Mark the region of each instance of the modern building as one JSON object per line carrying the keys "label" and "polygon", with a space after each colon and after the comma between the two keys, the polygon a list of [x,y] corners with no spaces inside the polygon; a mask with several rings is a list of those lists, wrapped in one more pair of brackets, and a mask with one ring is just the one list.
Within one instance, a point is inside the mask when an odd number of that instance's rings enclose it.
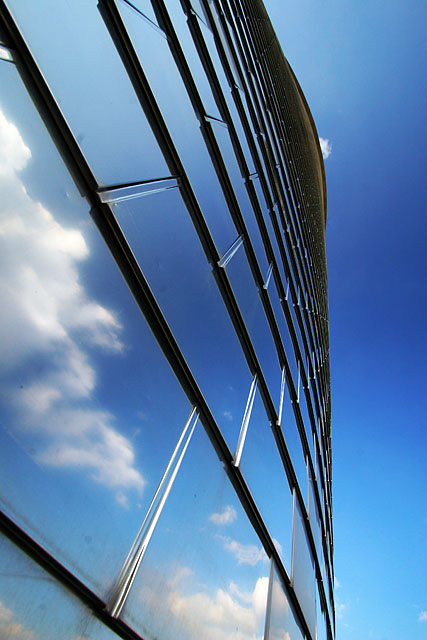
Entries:
{"label": "modern building", "polygon": [[326,198],[324,167],[316,129],[300,86],[282,52],[262,0],[0,0],[0,207],[1,311],[0,550],[0,636],[5,639],[128,640],[331,640],[334,636],[333,556],[327,276],[325,250]]}

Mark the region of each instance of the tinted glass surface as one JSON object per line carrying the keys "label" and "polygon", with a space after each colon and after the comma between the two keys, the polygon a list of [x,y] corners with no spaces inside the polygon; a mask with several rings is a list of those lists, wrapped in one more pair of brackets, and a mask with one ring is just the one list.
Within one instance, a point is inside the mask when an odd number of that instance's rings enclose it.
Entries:
{"label": "tinted glass surface", "polygon": [[250,375],[237,338],[191,220],[183,203],[178,188],[115,205],[114,211],[146,278],[211,409],[231,447],[235,446],[242,413],[246,404]]}
{"label": "tinted glass surface", "polygon": [[9,89],[0,106],[0,130],[2,155],[1,188],[8,197],[1,201],[1,290],[3,305],[0,328],[1,354],[1,499],[3,508],[37,539],[94,588],[103,594],[111,583],[138,528],[152,490],[157,482],[190,410],[188,402],[90,218],[85,201],[79,196],[29,99],[12,65],[1,65],[2,81]]}
{"label": "tinted glass surface", "polygon": [[291,561],[293,502],[287,478],[259,392],[257,391],[249,424],[240,467],[263,518],[273,538],[274,543],[286,568],[290,573]]}
{"label": "tinted glass surface", "polygon": [[170,173],[142,110],[95,1],[76,0],[71,3],[64,3],[51,0],[36,3],[29,0],[24,2],[10,1],[10,6],[37,62],[63,113],[76,139],[92,168],[100,184],[107,185],[165,177]]}
{"label": "tinted glass surface", "polygon": [[121,616],[148,639],[211,640],[257,640],[263,633],[268,583],[268,559],[239,504],[219,461],[214,454],[201,425],[198,424],[172,490],[145,555]]}

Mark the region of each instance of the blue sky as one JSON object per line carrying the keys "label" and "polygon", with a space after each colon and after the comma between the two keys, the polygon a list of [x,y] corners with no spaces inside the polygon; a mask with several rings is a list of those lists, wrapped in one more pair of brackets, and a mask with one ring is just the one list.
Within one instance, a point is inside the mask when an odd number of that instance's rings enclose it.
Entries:
{"label": "blue sky", "polygon": [[338,640],[368,639],[377,640],[426,639],[427,626],[426,551],[427,516],[425,495],[427,434],[425,413],[426,311],[426,188],[425,169],[426,123],[426,46],[421,33],[427,17],[424,2],[345,2],[332,0],[327,2],[266,0],[266,5],[284,51],[299,80],[313,114],[320,136],[329,140],[333,152],[325,162],[328,191],[327,250],[330,303],[335,559]]}

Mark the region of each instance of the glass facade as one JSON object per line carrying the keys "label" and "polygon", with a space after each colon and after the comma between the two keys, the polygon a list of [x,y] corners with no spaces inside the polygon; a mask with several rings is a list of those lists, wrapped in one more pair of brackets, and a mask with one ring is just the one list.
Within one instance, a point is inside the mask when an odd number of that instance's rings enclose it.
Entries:
{"label": "glass facade", "polygon": [[334,639],[333,560],[328,313],[325,243],[326,193],[323,162],[315,126],[298,82],[284,57],[261,0],[0,0],[0,284],[1,288],[0,509],[0,635],[5,638],[175,640],[297,640]]}

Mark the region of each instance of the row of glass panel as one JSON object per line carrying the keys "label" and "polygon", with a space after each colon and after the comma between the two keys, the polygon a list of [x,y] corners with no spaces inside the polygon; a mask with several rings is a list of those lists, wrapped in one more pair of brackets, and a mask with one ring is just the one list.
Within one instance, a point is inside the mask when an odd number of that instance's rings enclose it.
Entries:
{"label": "row of glass panel", "polygon": [[[99,326],[99,331],[102,335],[103,330],[110,334],[110,344],[108,344],[108,340],[105,336],[103,337],[97,336],[96,338],[92,338],[96,345],[98,340],[104,347],[119,351],[123,348],[123,345],[120,345],[117,336],[119,332],[119,324],[117,320],[113,317],[108,319],[104,318],[104,324],[101,319],[97,319]],[[48,408],[48,409],[55,403],[56,399],[64,396],[63,390],[52,387],[51,389],[48,384],[34,390],[32,385],[30,385],[30,391],[33,392],[34,391],[33,396],[29,398],[33,403],[36,396],[38,400],[41,404],[43,409]],[[83,397],[87,398],[91,393],[94,387],[93,379],[96,377],[93,373],[93,369],[90,365],[86,368],[85,373],[87,374],[86,389],[82,391],[81,389],[74,390],[74,397]],[[172,210],[177,213],[177,220],[183,220],[185,216],[179,217],[179,212],[177,212],[176,197],[171,200],[173,196],[173,192],[169,192],[162,193],[161,196],[164,200],[164,210]],[[169,252],[167,251],[168,247],[167,244],[163,246],[166,250],[163,255],[160,251],[160,255],[157,259],[157,263],[155,266],[156,279],[158,272],[162,273],[163,268],[166,272],[168,268],[168,264],[164,262],[166,256]],[[162,282],[162,278],[160,278],[159,285],[156,281],[156,286],[158,286],[157,292],[157,296],[161,298],[162,287],[170,286],[170,278],[164,277]],[[124,218],[119,217],[123,214],[119,213],[119,209],[125,211],[129,203],[124,203],[116,206],[118,216],[121,221],[123,226],[126,224],[123,222]],[[98,310],[96,303],[92,311],[99,313],[102,317],[104,315],[108,316],[108,309],[107,314],[103,314],[106,310],[101,305],[97,305],[100,307]],[[72,348],[70,346],[70,354],[68,354],[70,361],[74,355],[75,356],[75,360],[79,360],[80,355],[74,353]],[[176,273],[177,282],[185,282],[185,274],[183,274],[182,280],[178,269]],[[93,468],[97,469],[96,465],[96,461],[88,461],[86,464],[88,468]],[[182,338],[179,343],[185,343],[185,329],[183,326],[182,333]],[[169,228],[172,224],[172,231],[173,229],[173,222],[168,218],[165,228]],[[82,327],[79,328],[83,331],[83,334],[85,330],[91,331],[87,326],[85,329],[85,323],[81,320]],[[87,250],[85,246],[85,242],[84,240],[80,248],[84,255]],[[144,207],[143,215],[148,216],[149,221],[149,207]],[[181,261],[178,259],[176,262],[172,263],[172,267],[175,267],[177,265],[181,265]],[[87,364],[87,359],[84,353],[82,359],[83,364]],[[84,257],[76,255],[74,256],[75,260],[82,260]],[[65,462],[63,466],[67,466],[67,464],[72,468],[73,463],[72,462]],[[135,485],[140,482],[135,475],[133,482]],[[137,245],[137,234],[133,234],[134,242]],[[77,369],[82,363],[82,362],[77,362],[76,367]],[[155,237],[151,238],[154,242],[153,246],[157,246],[155,243]],[[118,500],[124,501],[124,499],[120,496],[118,496]],[[132,216],[128,216],[126,223],[127,225],[129,220]],[[145,267],[144,272],[149,271],[149,267]],[[209,354],[208,362],[211,362],[211,354]],[[80,241],[78,232],[75,237]],[[191,295],[189,301],[187,307],[191,304]],[[172,243],[173,236],[173,232],[170,235]],[[141,245],[142,249],[142,254],[144,254],[144,251],[143,245]],[[74,453],[75,456],[78,451],[78,446]],[[171,205],[173,202],[173,208],[168,205],[168,201]],[[145,253],[149,261],[149,256],[148,252]],[[188,256],[187,254],[184,262],[187,262]],[[199,374],[198,379],[202,377],[202,373]],[[165,296],[165,305],[167,304],[166,295]],[[234,362],[234,357],[229,359]],[[169,302],[171,303],[173,308],[173,300]],[[206,342],[202,338],[201,343]],[[67,372],[68,378],[70,378],[69,372]],[[58,451],[60,451],[62,447],[58,447]],[[183,253],[185,253],[185,246],[183,249]],[[129,481],[131,487],[132,485],[132,481]],[[49,293],[46,298],[49,300]],[[44,322],[43,317],[40,321]],[[74,371],[74,377],[77,377]],[[69,383],[69,380],[66,380],[67,384]],[[131,212],[135,215],[135,211]],[[77,281],[77,285],[79,288],[79,284]],[[230,406],[229,402],[226,406]],[[102,474],[98,474],[100,478]],[[152,227],[151,226],[148,222],[148,226]],[[205,383],[208,384],[208,379]],[[199,292],[192,292],[197,294]],[[162,237],[161,240],[165,240]],[[159,241],[159,247],[160,245],[160,239]],[[205,305],[201,305],[202,308]],[[113,336],[111,339],[111,334]],[[229,373],[231,371],[228,369]],[[201,261],[198,263],[201,264]],[[24,385],[21,386],[24,388]],[[84,369],[83,365],[82,369]],[[98,481],[102,482],[101,480]],[[95,475],[96,478],[96,472]]]}

